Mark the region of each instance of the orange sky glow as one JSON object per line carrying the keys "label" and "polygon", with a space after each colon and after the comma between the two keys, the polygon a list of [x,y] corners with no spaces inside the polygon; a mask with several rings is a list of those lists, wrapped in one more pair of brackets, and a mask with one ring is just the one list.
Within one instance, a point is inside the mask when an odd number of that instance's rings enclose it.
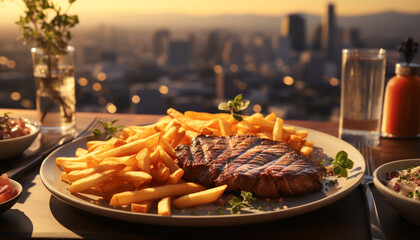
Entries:
{"label": "orange sky glow", "polygon": [[[327,3],[331,3],[335,4],[336,14],[340,16],[351,16],[375,13],[389,11],[395,11],[407,13],[420,13],[420,0],[401,0],[397,1],[393,0],[335,0],[328,1],[310,0],[295,0],[291,1],[277,0],[202,0],[198,1],[194,0],[119,0],[77,0],[69,13],[78,13],[80,19],[84,19],[87,22],[100,20],[106,18],[108,13],[133,14],[131,13],[146,14],[175,13],[204,16],[227,14],[235,14],[237,15],[250,14],[276,16],[291,13],[309,13],[319,15],[323,14],[326,10]],[[13,24],[19,16],[23,13],[23,8],[17,5],[22,5],[21,1],[15,0],[0,0],[0,24]],[[55,0],[66,5],[66,0]]]}

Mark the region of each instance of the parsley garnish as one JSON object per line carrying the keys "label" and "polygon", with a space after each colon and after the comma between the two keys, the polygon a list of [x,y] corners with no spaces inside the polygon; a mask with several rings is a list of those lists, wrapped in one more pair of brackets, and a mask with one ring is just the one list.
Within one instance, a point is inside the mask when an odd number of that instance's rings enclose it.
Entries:
{"label": "parsley garnish", "polygon": [[354,163],[350,158],[349,160],[348,155],[345,151],[341,151],[336,154],[335,158],[336,159],[331,162],[333,166],[333,170],[334,174],[339,175],[342,177],[347,177],[348,175],[348,170],[346,169],[352,169],[354,165]]}
{"label": "parsley garnish", "polygon": [[407,172],[411,173],[411,170],[415,167],[413,166],[409,166],[411,167],[407,168]]}
{"label": "parsley garnish", "polygon": [[249,100],[243,99],[242,94],[238,94],[234,99],[233,101],[231,100],[230,100],[227,102],[223,102],[218,105],[218,109],[224,111],[230,112],[233,117],[238,121],[242,121],[242,116],[234,112],[239,112],[245,109],[249,106],[250,102]]}
{"label": "parsley garnish", "polygon": [[243,198],[241,201],[239,197],[234,196],[229,202],[229,203],[232,207],[231,212],[231,214],[237,214],[241,212],[243,208],[250,207],[252,206],[249,204],[253,202],[257,199],[252,197],[252,193],[243,191],[241,191],[241,197]]}
{"label": "parsley garnish", "polygon": [[331,180],[326,183],[326,186],[331,188],[331,187],[335,186],[338,182],[338,181],[336,178],[335,180]]}
{"label": "parsley garnish", "polygon": [[215,214],[218,215],[224,215],[225,208],[221,206],[219,206],[215,208]]}
{"label": "parsley garnish", "polygon": [[93,132],[93,136],[96,138],[98,138],[105,135],[106,136],[106,140],[108,140],[113,137],[117,135],[119,132],[124,126],[122,125],[113,126],[113,124],[117,122],[119,120],[113,120],[109,123],[108,123],[100,121],[99,122],[104,128],[103,132],[99,129],[94,129]]}

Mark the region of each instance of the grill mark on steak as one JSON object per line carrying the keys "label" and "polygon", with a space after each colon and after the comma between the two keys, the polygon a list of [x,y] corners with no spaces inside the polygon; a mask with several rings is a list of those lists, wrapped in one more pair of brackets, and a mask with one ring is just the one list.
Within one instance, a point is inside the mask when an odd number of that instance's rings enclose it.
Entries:
{"label": "grill mark on steak", "polygon": [[177,163],[185,171],[184,179],[188,181],[193,181],[208,187],[212,187],[227,184],[228,186],[227,190],[236,191],[240,190],[249,191],[257,196],[262,197],[276,198],[282,196],[300,195],[322,189],[322,178],[325,173],[325,169],[312,163],[309,159],[303,157],[294,150],[290,149],[285,143],[264,139],[249,135],[244,135],[224,137],[210,136],[200,135],[193,139],[190,146],[182,145],[176,147]]}

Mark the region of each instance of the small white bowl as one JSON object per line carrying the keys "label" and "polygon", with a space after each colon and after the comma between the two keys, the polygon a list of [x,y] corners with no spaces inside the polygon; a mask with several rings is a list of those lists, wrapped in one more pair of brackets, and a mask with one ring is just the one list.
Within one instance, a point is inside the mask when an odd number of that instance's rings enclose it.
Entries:
{"label": "small white bowl", "polygon": [[[38,123],[29,119],[21,118],[21,119],[25,121],[27,126],[31,129],[30,134],[18,137],[7,139],[0,140],[0,160],[9,159],[18,155],[24,152],[34,141],[38,135],[40,131],[40,127]],[[15,119],[17,118],[13,118],[11,119]]]}
{"label": "small white bowl", "polygon": [[15,189],[18,191],[17,195],[10,199],[2,203],[0,203],[0,214],[4,213],[5,212],[15,205],[14,204],[18,201],[23,189],[22,185],[18,182],[14,180],[9,178],[9,180],[14,189]]}
{"label": "small white bowl", "polygon": [[383,182],[385,182],[386,177],[386,173],[388,173],[409,168],[411,166],[420,166],[420,159],[406,159],[404,160],[400,160],[387,163],[377,168],[373,174],[373,181],[375,186],[385,199],[403,218],[412,223],[416,225],[420,226],[420,201],[418,200],[409,198],[398,193],[384,185]]}

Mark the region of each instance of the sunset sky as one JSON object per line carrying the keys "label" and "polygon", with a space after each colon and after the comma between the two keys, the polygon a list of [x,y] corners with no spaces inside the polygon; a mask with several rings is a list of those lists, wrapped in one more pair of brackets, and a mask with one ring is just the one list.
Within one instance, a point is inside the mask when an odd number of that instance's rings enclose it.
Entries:
{"label": "sunset sky", "polygon": [[[326,11],[326,7],[329,2],[334,3],[336,7],[336,14],[340,16],[350,16],[375,13],[387,11],[397,11],[407,13],[420,13],[420,0],[335,0],[331,1],[307,0],[236,0],[139,0],[77,0],[70,12],[78,14],[80,19],[84,19],[85,22],[96,21],[106,18],[108,13],[130,14],[131,13],[145,14],[168,13],[178,13],[192,15],[210,15],[233,14],[239,15],[246,14],[268,15],[273,16],[299,12],[300,13],[310,13],[320,15]],[[13,24],[23,11],[15,2],[21,3],[21,1],[13,0],[0,0],[0,24]],[[63,0],[58,0],[58,2],[68,2]]]}

